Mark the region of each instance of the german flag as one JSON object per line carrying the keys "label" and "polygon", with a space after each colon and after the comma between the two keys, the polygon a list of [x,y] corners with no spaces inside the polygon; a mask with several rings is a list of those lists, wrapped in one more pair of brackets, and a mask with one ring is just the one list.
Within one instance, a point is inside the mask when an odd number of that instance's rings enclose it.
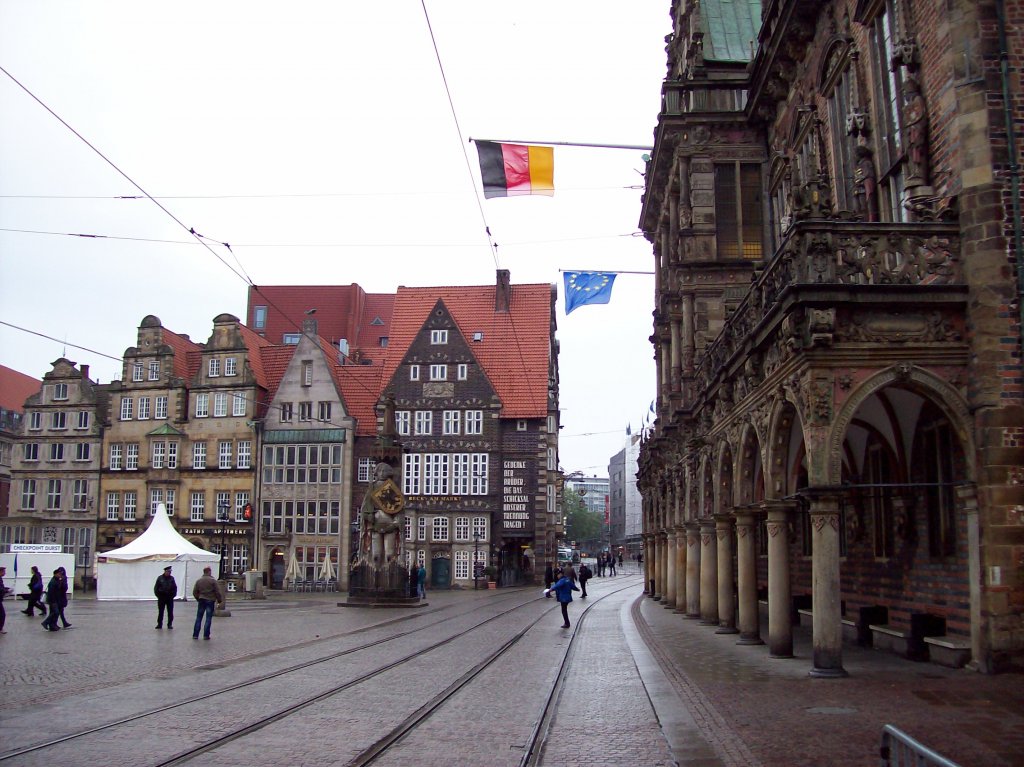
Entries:
{"label": "german flag", "polygon": [[485,198],[519,195],[553,195],[553,147],[508,144],[485,141],[476,141]]}

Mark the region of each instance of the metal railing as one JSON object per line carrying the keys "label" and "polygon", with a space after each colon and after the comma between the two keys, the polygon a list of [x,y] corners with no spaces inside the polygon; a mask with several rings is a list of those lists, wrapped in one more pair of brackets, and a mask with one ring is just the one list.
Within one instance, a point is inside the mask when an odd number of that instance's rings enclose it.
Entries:
{"label": "metal railing", "polygon": [[880,767],[960,767],[958,764],[942,756],[892,725],[885,725],[883,729],[880,753]]}

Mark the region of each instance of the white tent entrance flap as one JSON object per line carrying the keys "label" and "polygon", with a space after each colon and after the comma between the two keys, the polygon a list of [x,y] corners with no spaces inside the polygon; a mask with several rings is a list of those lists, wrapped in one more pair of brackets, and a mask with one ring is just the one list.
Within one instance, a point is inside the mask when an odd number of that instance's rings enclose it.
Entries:
{"label": "white tent entrance flap", "polygon": [[153,589],[156,579],[169,564],[178,586],[178,600],[189,596],[196,580],[201,577],[203,568],[219,561],[219,555],[200,548],[188,541],[174,529],[163,504],[159,504],[146,531],[124,547],[97,555],[97,600],[155,600]]}

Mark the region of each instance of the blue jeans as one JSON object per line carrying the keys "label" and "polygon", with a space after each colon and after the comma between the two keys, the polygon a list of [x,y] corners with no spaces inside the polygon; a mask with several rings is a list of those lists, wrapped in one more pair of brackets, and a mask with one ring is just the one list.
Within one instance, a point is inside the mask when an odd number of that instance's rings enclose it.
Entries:
{"label": "blue jeans", "polygon": [[205,613],[205,626],[203,626],[203,634],[205,638],[210,638],[212,620],[216,603],[214,600],[199,599],[196,618],[193,630],[193,637],[198,638],[204,615]]}
{"label": "blue jeans", "polygon": [[425,598],[425,585],[422,583],[418,583],[417,586],[418,597],[422,599]]}

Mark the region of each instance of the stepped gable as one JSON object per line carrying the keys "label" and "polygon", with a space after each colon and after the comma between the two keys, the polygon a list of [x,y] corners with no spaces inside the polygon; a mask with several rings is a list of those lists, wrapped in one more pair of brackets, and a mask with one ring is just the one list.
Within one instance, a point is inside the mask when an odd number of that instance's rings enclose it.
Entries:
{"label": "stepped gable", "polygon": [[0,364],[0,409],[17,412],[24,412],[24,404],[27,399],[38,392],[41,386],[41,381]]}
{"label": "stepped gable", "polygon": [[[413,288],[399,287],[392,317],[390,338],[383,376],[383,382],[389,382],[438,300],[443,301],[502,402],[501,418],[542,418],[548,414],[547,393],[552,315],[552,285],[544,284],[511,284],[509,311],[496,311],[496,285]],[[476,333],[481,334],[479,341],[473,341]]]}

